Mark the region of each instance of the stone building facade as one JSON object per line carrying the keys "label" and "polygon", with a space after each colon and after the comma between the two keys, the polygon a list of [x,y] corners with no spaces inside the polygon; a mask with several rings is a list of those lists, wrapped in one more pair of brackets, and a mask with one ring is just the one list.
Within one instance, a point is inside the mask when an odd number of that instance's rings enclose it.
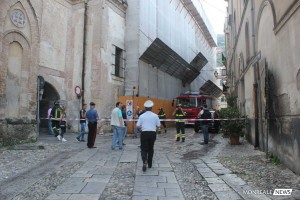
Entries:
{"label": "stone building facade", "polygon": [[299,103],[300,93],[300,70],[299,65],[300,39],[299,41],[300,31],[299,25],[300,19],[300,1],[296,0],[246,0],[242,1],[228,0],[228,17],[226,27],[227,58],[229,71],[228,75],[232,92],[238,93],[238,102],[241,111],[245,113],[249,119],[247,130],[247,136],[249,141],[262,150],[269,152],[277,156],[291,169],[295,172],[300,173],[300,107]]}
{"label": "stone building facade", "polygon": [[[78,130],[79,110],[83,102],[88,103],[93,100],[101,117],[108,117],[116,102],[120,96],[131,95],[133,86],[137,87],[138,96],[163,99],[172,101],[180,92],[191,90],[200,90],[201,86],[205,84],[205,89],[212,87],[214,76],[216,38],[198,1],[190,0],[161,0],[157,1],[147,0],[31,0],[0,0],[0,145],[6,145],[36,140],[40,131],[37,126],[38,121],[41,128],[47,128],[47,110],[57,99],[67,110],[67,119],[72,130]],[[79,99],[74,91],[76,86],[81,87],[81,95]],[[45,80],[43,89],[38,89],[40,80]],[[152,62],[154,58],[160,56],[160,62]],[[159,53],[153,54],[153,47]]]}
{"label": "stone building facade", "polygon": [[[124,50],[125,24],[125,13],[127,6],[126,2],[121,0],[92,0],[88,1],[78,0],[1,0],[0,5],[0,122],[0,143],[5,145],[29,141],[36,140],[36,112],[40,109],[41,125],[45,127],[48,107],[57,99],[66,108],[71,127],[76,128],[79,109],[82,102],[88,102],[93,101],[107,109],[101,110],[104,114],[110,110],[117,96],[123,95],[124,85],[123,79],[115,79],[111,76],[116,46]],[[37,76],[43,76],[45,84],[39,108],[37,108]],[[75,86],[80,86],[83,91],[84,96],[78,99],[74,91]]]}

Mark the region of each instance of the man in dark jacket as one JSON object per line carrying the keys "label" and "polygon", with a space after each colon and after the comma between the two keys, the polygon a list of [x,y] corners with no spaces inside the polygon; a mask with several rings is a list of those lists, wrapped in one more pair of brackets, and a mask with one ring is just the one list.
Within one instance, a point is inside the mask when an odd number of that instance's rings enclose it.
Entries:
{"label": "man in dark jacket", "polygon": [[208,132],[208,128],[209,120],[207,119],[211,119],[211,114],[207,108],[207,105],[204,105],[203,108],[203,114],[201,114],[201,119],[205,119],[202,121],[201,122],[203,135],[204,137],[204,142],[200,144],[208,144],[209,136]]}

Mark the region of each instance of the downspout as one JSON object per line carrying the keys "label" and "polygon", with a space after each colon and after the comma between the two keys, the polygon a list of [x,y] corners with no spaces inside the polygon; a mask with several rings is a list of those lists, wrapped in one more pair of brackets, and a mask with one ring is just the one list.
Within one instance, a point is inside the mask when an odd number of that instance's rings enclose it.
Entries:
{"label": "downspout", "polygon": [[85,0],[84,7],[84,16],[83,33],[83,49],[82,66],[82,86],[81,84],[82,92],[82,106],[85,102],[85,97],[84,99],[85,89],[85,76],[86,60],[86,43],[87,27],[87,4],[88,0]]}
{"label": "downspout", "polygon": [[[259,147],[259,140],[258,121],[258,111],[259,113],[258,106],[258,74],[257,63],[254,63],[254,82],[253,86],[254,92],[254,102],[255,120],[255,142],[254,147],[257,148]],[[254,25],[255,21],[254,4],[254,0],[251,0],[251,9],[252,27],[252,37],[253,49],[253,53],[254,57],[256,55],[255,34],[255,27]]]}

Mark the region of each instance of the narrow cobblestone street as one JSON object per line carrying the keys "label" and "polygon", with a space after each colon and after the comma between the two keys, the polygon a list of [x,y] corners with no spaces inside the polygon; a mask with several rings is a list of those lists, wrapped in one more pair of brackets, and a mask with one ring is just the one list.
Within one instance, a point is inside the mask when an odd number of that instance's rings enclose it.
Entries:
{"label": "narrow cobblestone street", "polygon": [[[99,200],[110,199],[123,200],[127,199],[140,200],[147,199],[151,200],[202,199],[285,199],[300,199],[300,177],[280,164],[276,165],[265,159],[265,153],[253,149],[246,141],[242,141],[242,145],[232,146],[228,144],[228,140],[223,138],[220,134],[212,134],[210,143],[206,146],[200,145],[204,136],[200,133],[193,134],[193,128],[187,128],[187,139],[185,143],[174,141],[175,129],[170,128],[167,134],[158,135],[155,145],[155,151],[153,167],[142,173],[142,164],[139,151],[139,139],[125,138],[126,145],[124,150],[111,150],[111,134],[97,135],[96,144],[97,148],[93,149],[86,148],[86,143],[80,143],[75,140],[75,134],[67,133],[66,137],[68,141],[64,143],[59,142],[53,136],[41,135],[38,143],[19,145],[1,149],[0,161],[0,200],[40,200],[44,199],[51,200]],[[293,189],[292,196],[274,196],[269,192],[279,188],[284,189]],[[259,189],[261,194],[256,194]]]}

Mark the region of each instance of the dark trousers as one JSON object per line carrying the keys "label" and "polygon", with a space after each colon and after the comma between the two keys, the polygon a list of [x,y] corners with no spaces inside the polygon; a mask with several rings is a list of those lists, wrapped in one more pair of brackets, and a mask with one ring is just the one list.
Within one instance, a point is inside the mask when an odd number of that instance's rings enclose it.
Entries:
{"label": "dark trousers", "polygon": [[88,125],[89,130],[88,135],[88,139],[87,144],[88,148],[92,148],[94,145],[96,137],[97,127],[97,122],[89,122]]}
{"label": "dark trousers", "polygon": [[52,126],[55,137],[57,137],[59,135],[60,127],[60,121],[54,120],[52,120]]}
{"label": "dark trousers", "polygon": [[166,126],[165,121],[160,121],[162,126],[165,128],[166,128]]}
{"label": "dark trousers", "polygon": [[147,162],[149,167],[152,167],[152,162],[154,151],[154,145],[156,138],[156,132],[152,131],[143,131],[141,135],[141,156],[144,164],[145,163]]}
{"label": "dark trousers", "polygon": [[185,134],[185,123],[183,122],[176,122],[176,127],[177,133],[178,135],[181,131],[182,134]]}

